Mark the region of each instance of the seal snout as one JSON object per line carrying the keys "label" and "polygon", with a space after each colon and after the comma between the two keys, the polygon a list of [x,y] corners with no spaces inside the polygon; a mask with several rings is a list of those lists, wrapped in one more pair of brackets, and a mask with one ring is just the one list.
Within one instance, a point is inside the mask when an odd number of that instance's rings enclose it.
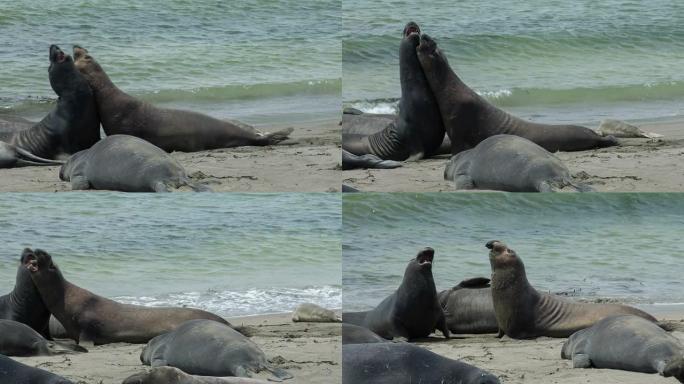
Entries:
{"label": "seal snout", "polygon": [[417,34],[420,35],[420,28],[417,23],[416,23],[412,21],[408,23],[407,23],[403,31],[404,37],[407,37],[413,34]]}
{"label": "seal snout", "polygon": [[421,265],[431,265],[434,259],[434,249],[430,248],[431,247],[427,247],[420,251],[416,257],[416,259],[419,263]]}
{"label": "seal snout", "polygon": [[486,243],[486,247],[491,250],[490,255],[499,255],[516,256],[515,250],[508,248],[506,244],[497,240],[493,240]]}
{"label": "seal snout", "polygon": [[65,61],[66,57],[66,56],[63,51],[59,48],[60,47],[54,44],[50,46],[49,54],[50,60],[54,62],[61,63]]}

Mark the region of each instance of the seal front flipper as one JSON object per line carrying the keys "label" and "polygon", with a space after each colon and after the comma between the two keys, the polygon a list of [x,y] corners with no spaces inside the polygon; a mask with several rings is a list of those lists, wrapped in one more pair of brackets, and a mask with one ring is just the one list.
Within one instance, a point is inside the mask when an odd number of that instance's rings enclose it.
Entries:
{"label": "seal front flipper", "polygon": [[279,143],[282,141],[289,139],[289,135],[293,132],[294,128],[290,127],[285,129],[271,133],[264,133],[260,135],[267,145],[274,145]]}
{"label": "seal front flipper", "polygon": [[89,182],[86,178],[85,176],[72,176],[70,182],[71,180],[71,186],[72,190],[86,190],[91,189],[91,186]]}
{"label": "seal front flipper", "polygon": [[468,288],[485,288],[490,286],[490,279],[483,277],[476,277],[461,281],[458,285],[454,286],[453,289]]}
{"label": "seal front flipper", "polygon": [[292,379],[293,377],[294,376],[287,371],[283,369],[275,367],[270,366],[266,366],[265,369],[271,373],[272,373],[274,377],[273,378],[269,378],[269,381],[277,381],[279,382],[285,380]]}
{"label": "seal front flipper", "polygon": [[573,368],[591,368],[592,366],[591,361],[588,354],[578,353],[573,355],[572,360],[573,364]]}
{"label": "seal front flipper", "polygon": [[463,174],[459,175],[457,175],[454,180],[455,189],[460,190],[471,189],[475,189],[475,185],[472,179],[469,175]]}
{"label": "seal front flipper", "polygon": [[53,341],[49,341],[47,345],[51,355],[54,354],[59,354],[82,353],[87,353],[88,349],[84,348],[84,347],[77,344],[72,344]]}

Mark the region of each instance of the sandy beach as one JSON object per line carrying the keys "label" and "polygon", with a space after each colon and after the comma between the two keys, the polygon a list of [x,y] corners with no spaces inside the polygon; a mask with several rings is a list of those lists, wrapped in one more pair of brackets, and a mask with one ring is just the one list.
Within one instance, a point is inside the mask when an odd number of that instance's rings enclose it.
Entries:
{"label": "sandy beach", "polygon": [[[511,384],[585,384],[589,383],[604,384],[640,384],[647,383],[658,384],[677,383],[676,379],[663,377],[656,374],[647,374],[617,370],[601,369],[573,369],[571,361],[560,358],[561,349],[565,339],[543,337],[532,340],[516,340],[504,336],[501,340],[492,335],[457,335],[449,340],[442,339],[440,335],[415,343],[444,356],[466,362],[487,370],[498,376],[502,383]],[[676,313],[660,313],[652,311],[658,319],[675,329],[673,334],[684,342],[684,312],[680,307]]]}
{"label": "sandy beach", "polygon": [[[620,146],[577,152],[560,152],[556,154],[569,169],[575,180],[587,184],[599,192],[684,192],[684,172],[681,165],[684,154],[684,121],[664,120],[660,121],[631,123],[646,131],[664,135],[661,139],[620,139]],[[415,162],[405,163],[403,167],[390,170],[352,170],[343,172],[343,183],[365,192],[431,192],[454,191],[453,183],[443,179],[444,168],[449,157],[447,155]]]}
{"label": "sandy beach", "polygon": [[[276,146],[258,147],[243,147],[211,150],[191,153],[175,152],[171,155],[182,164],[193,181],[203,183],[216,192],[334,192],[340,190],[341,154],[340,145],[341,141],[339,121],[326,121],[294,126],[290,139]],[[0,192],[58,192],[71,190],[70,184],[59,180],[59,167],[30,167],[7,169],[0,169]],[[263,131],[275,131],[286,127],[257,127]]]}
{"label": "sandy beach", "polygon": [[[329,383],[341,383],[340,347],[341,343],[341,327],[339,323],[292,323],[290,314],[276,314],[227,319],[235,326],[248,326],[252,340],[257,343],[274,365],[287,370],[293,375],[294,379],[285,381],[289,383],[318,383],[324,376]],[[140,362],[139,357],[144,345],[118,343],[89,348],[89,353],[43,357],[15,358],[26,364],[44,369],[63,376],[77,383],[98,384],[119,384],[130,375],[149,369]],[[262,372],[257,377],[267,379],[268,373]]]}

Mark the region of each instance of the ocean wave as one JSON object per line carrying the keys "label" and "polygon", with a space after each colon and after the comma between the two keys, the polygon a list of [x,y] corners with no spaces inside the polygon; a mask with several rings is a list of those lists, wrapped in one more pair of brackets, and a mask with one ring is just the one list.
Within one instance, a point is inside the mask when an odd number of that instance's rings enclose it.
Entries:
{"label": "ocean wave", "polygon": [[226,317],[291,312],[301,303],[313,303],[326,308],[336,309],[342,307],[342,290],[340,286],[316,286],[301,288],[254,288],[240,291],[226,290],[214,290],[171,293],[152,296],[121,296],[113,299],[123,303],[155,307],[170,306],[191,307],[206,310]]}

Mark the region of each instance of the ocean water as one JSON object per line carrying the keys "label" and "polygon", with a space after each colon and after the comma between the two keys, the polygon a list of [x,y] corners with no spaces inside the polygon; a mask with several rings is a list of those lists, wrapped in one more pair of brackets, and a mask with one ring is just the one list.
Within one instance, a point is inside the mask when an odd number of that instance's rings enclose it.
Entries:
{"label": "ocean water", "polygon": [[13,287],[20,254],[24,247],[40,248],[49,252],[68,280],[95,293],[124,302],[148,305],[185,305],[205,309],[226,316],[289,312],[302,302],[312,302],[330,308],[341,308],[340,252],[341,198],[334,194],[186,194],[134,196],[119,193],[77,194],[24,194],[2,193],[0,199],[0,293],[9,292]]}
{"label": "ocean water", "polygon": [[635,304],[661,307],[684,307],[684,281],[682,277],[684,257],[684,244],[681,236],[684,225],[684,194],[464,194],[398,194],[344,194],[343,199],[343,304],[345,311],[371,308],[399,286],[407,263],[422,248],[428,246],[435,249],[433,272],[438,290],[450,288],[466,278],[492,275],[485,244],[490,240],[500,240],[516,251],[525,264],[527,275],[532,285],[540,291],[553,292],[585,300],[612,299]]}
{"label": "ocean water", "polygon": [[343,0],[343,103],[370,112],[386,113],[395,111],[397,99],[400,95],[398,49],[404,24],[412,20],[419,24],[423,32],[435,38],[440,48],[447,56],[452,67],[465,83],[495,104],[519,116],[536,121],[594,124],[605,118],[628,120],[679,118],[684,112],[684,22],[684,3],[665,0],[598,0],[559,1],[535,0],[506,2],[497,0],[460,1],[432,0],[419,3],[389,0]]}
{"label": "ocean water", "polygon": [[133,2],[125,0],[70,1],[58,0],[43,2],[18,0],[0,2],[0,113],[20,115],[34,119],[43,117],[56,97],[50,87],[47,75],[49,46],[55,43],[70,53],[73,44],[85,46],[104,68],[117,86],[130,94],[163,106],[195,110],[220,118],[232,118],[256,125],[283,125],[335,120],[339,115],[341,74],[340,63],[340,4],[334,0],[251,0],[238,2],[171,0],[150,0]]}

